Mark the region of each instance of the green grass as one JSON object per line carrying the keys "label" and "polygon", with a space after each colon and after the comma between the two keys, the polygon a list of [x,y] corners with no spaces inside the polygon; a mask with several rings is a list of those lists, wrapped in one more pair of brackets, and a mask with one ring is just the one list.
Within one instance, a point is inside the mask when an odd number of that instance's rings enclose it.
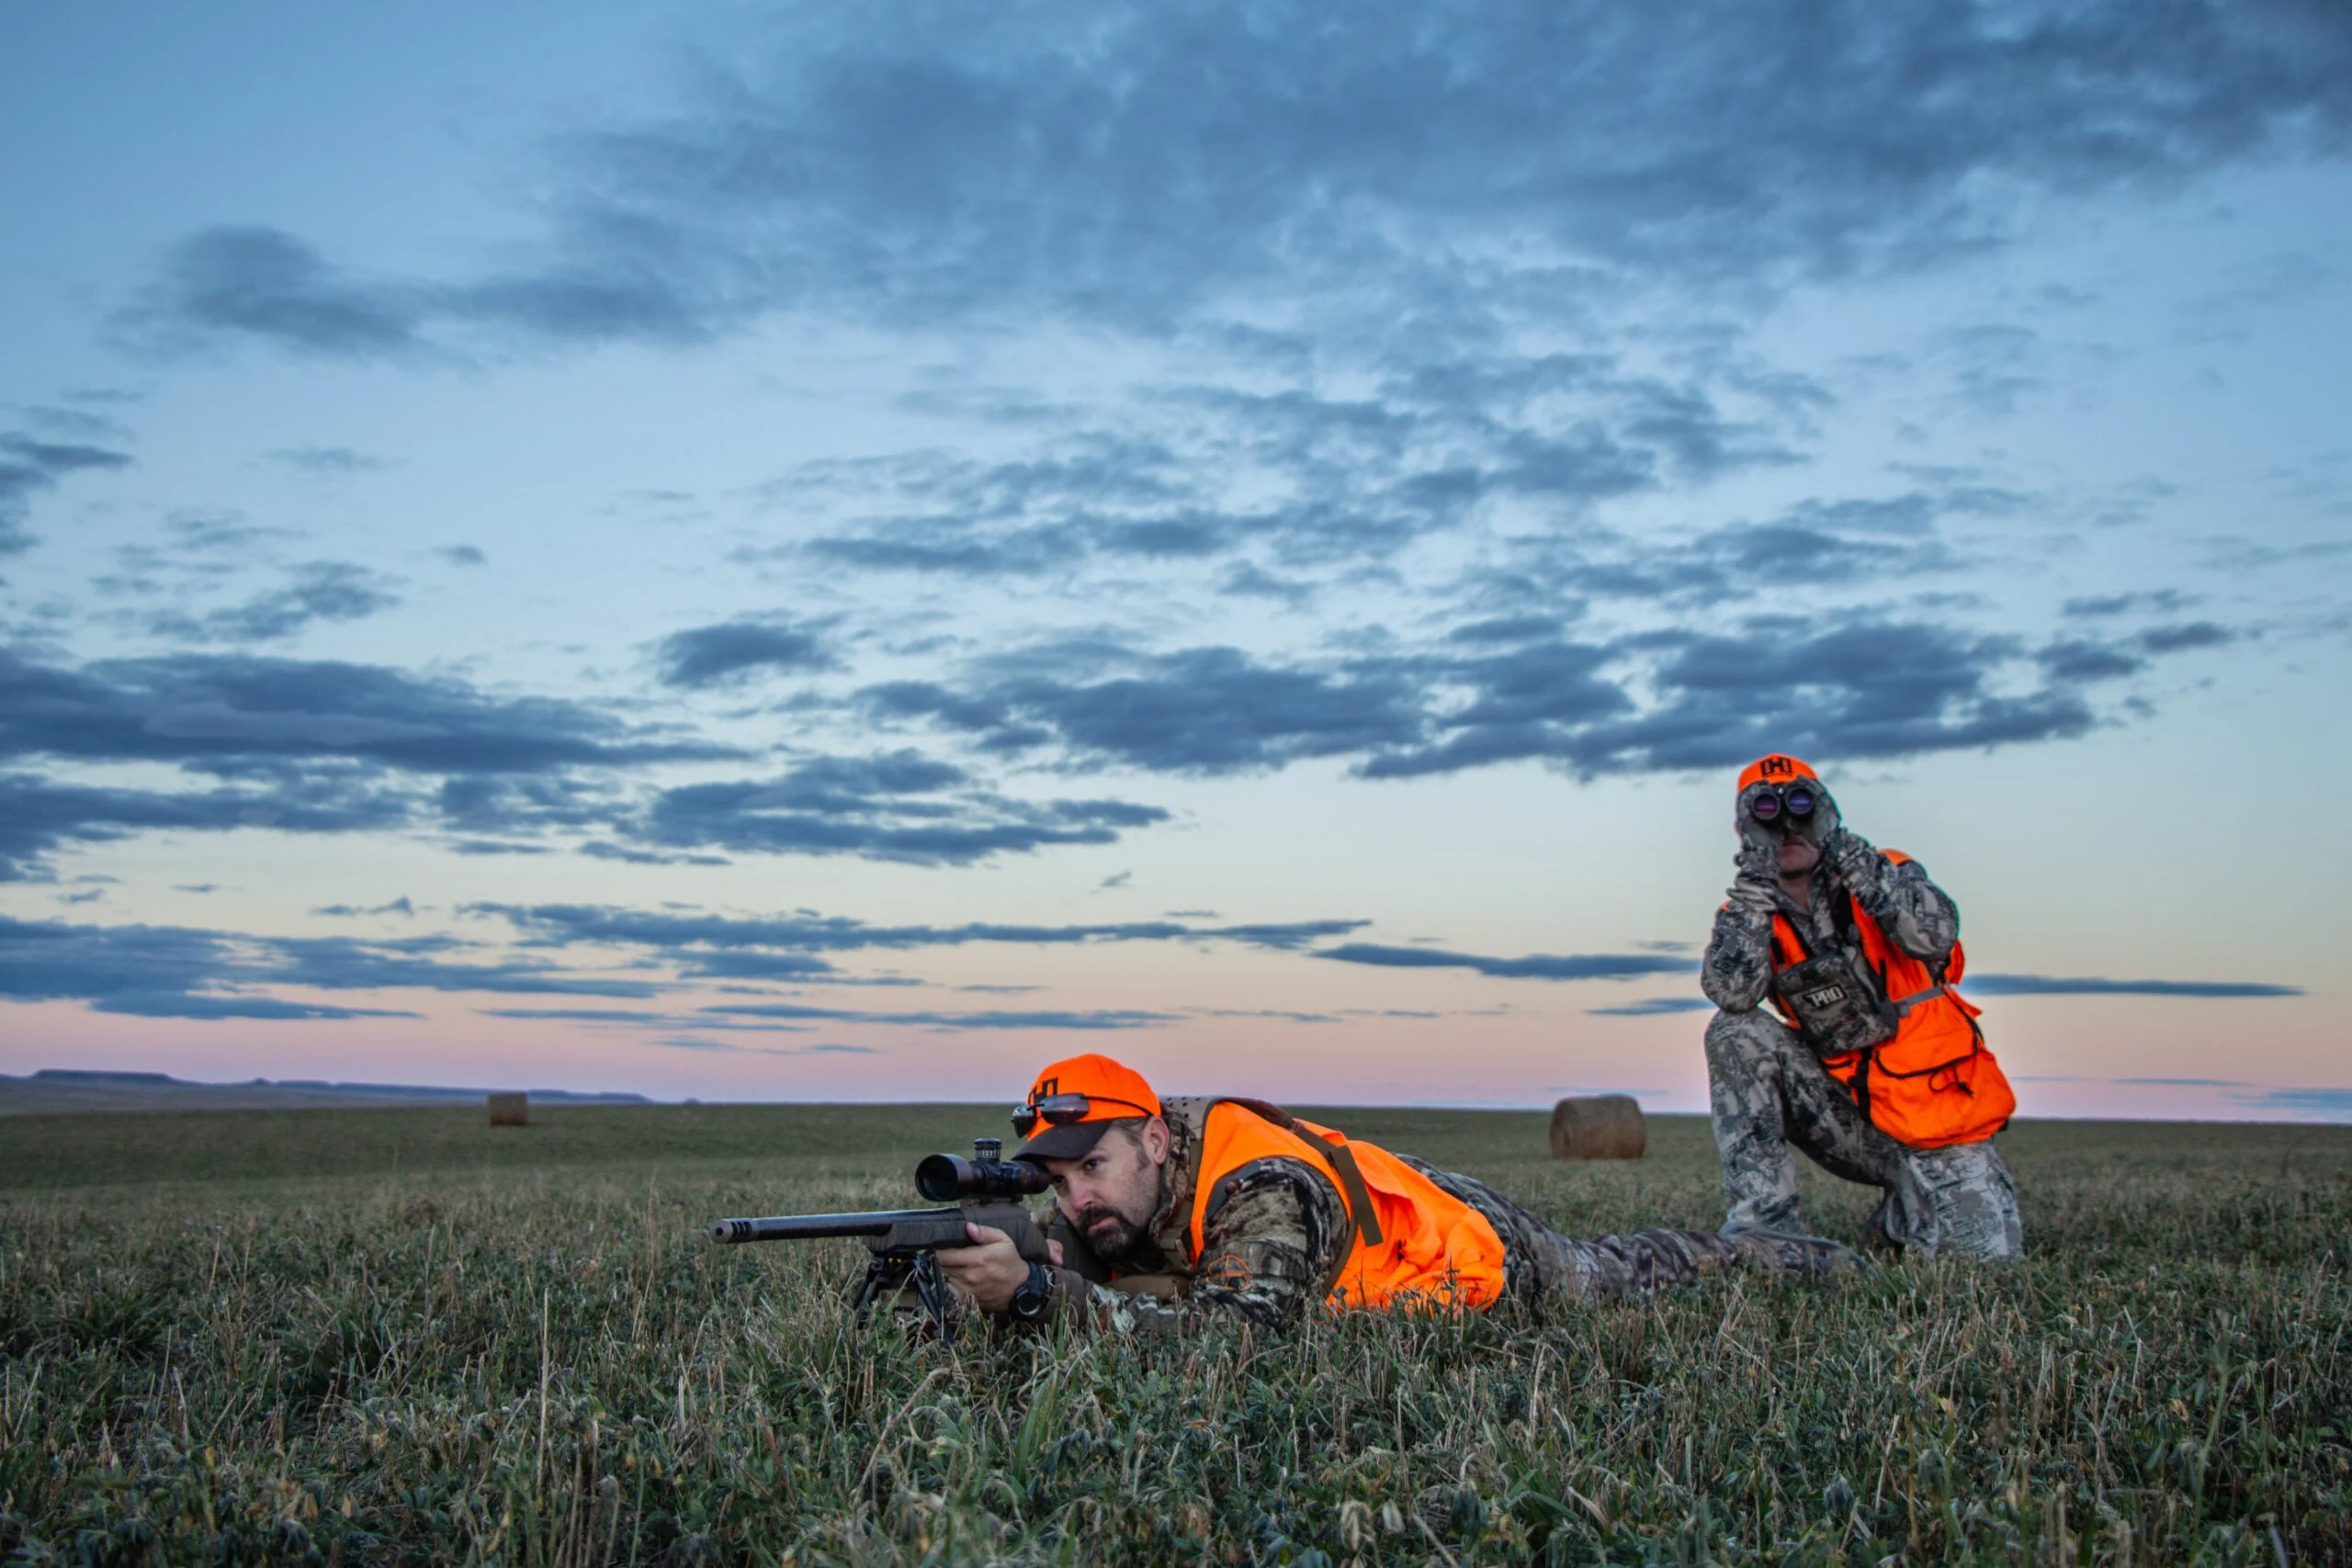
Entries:
{"label": "green grass", "polygon": [[[2344,1247],[2352,1230],[2352,1130],[2025,1123],[2003,1138],[2022,1190],[2032,1258],[2018,1269],[1899,1264],[1840,1287],[1725,1279],[1642,1304],[1467,1320],[1348,1317],[1272,1339],[1231,1332],[1182,1344],[968,1336],[953,1348],[855,1330],[839,1299],[864,1256],[853,1244],[714,1249],[700,1233],[718,1214],[908,1204],[910,1159],[1002,1127],[993,1110],[686,1107],[536,1110],[534,1127],[492,1133],[473,1111],[406,1110],[8,1118],[0,1142],[0,1560],[43,1562],[2201,1562],[2352,1561],[2352,1377]],[[1544,1157],[1540,1116],[1371,1110],[1317,1118],[1493,1180],[1571,1231],[1716,1223],[1721,1201],[1703,1123],[1657,1118],[1642,1164],[1565,1167]],[[1851,1237],[1868,1195],[1822,1180],[1807,1190],[1816,1228]]]}

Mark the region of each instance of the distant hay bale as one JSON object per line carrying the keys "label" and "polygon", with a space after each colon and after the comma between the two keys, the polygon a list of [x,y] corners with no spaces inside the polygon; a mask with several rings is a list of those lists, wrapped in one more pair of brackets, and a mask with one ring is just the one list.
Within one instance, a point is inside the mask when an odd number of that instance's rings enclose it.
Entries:
{"label": "distant hay bale", "polygon": [[528,1122],[528,1098],[526,1092],[494,1092],[488,1096],[489,1124],[493,1127],[509,1126],[526,1126]]}
{"label": "distant hay bale", "polygon": [[1645,1149],[1645,1122],[1637,1100],[1626,1094],[1566,1098],[1556,1103],[1549,1127],[1550,1148],[1556,1158],[1587,1160],[1643,1158]]}

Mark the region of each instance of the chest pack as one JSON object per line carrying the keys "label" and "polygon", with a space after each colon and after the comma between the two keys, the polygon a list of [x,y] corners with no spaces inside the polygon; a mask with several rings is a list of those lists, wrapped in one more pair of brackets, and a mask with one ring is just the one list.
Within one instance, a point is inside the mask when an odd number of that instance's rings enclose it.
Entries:
{"label": "chest pack", "polygon": [[[1772,980],[1776,998],[1808,1045],[1824,1059],[1866,1051],[1895,1038],[1901,1019],[1859,953],[1859,939],[1849,935],[1848,940],[1818,954],[1807,948],[1804,957],[1780,969]],[[1851,932],[1850,902],[1847,902],[1845,926]],[[1791,931],[1798,932],[1794,922],[1788,922]]]}

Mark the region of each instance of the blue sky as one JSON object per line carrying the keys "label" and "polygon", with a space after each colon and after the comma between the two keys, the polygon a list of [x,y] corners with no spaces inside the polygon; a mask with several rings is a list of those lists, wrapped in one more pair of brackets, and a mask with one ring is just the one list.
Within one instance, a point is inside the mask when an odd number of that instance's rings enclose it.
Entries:
{"label": "blue sky", "polygon": [[1693,958],[1729,871],[1731,775],[1764,749],[1814,759],[1860,832],[1918,855],[1959,899],[1992,1039],[2037,1114],[2346,1115],[2352,1100],[2339,948],[2350,436],[2352,28],[2339,6],[2171,4],[1900,7],[1001,6],[513,8],[8,8],[0,28],[0,1066],[549,1085],[718,1097],[1007,1099],[1050,1055],[1108,1047],[1169,1084],[1320,1099],[1534,1104],[1572,1088],[1634,1088],[1663,1108],[1701,1102]]}

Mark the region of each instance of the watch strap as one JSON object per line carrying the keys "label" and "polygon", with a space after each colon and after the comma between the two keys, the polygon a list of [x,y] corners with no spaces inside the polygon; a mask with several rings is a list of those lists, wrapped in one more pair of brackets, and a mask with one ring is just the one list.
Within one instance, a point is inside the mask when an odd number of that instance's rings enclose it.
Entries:
{"label": "watch strap", "polygon": [[1043,1320],[1048,1314],[1052,1302],[1052,1280],[1050,1272],[1044,1264],[1033,1262],[1026,1279],[1014,1293],[1011,1305],[1012,1314],[1020,1321],[1033,1323]]}

